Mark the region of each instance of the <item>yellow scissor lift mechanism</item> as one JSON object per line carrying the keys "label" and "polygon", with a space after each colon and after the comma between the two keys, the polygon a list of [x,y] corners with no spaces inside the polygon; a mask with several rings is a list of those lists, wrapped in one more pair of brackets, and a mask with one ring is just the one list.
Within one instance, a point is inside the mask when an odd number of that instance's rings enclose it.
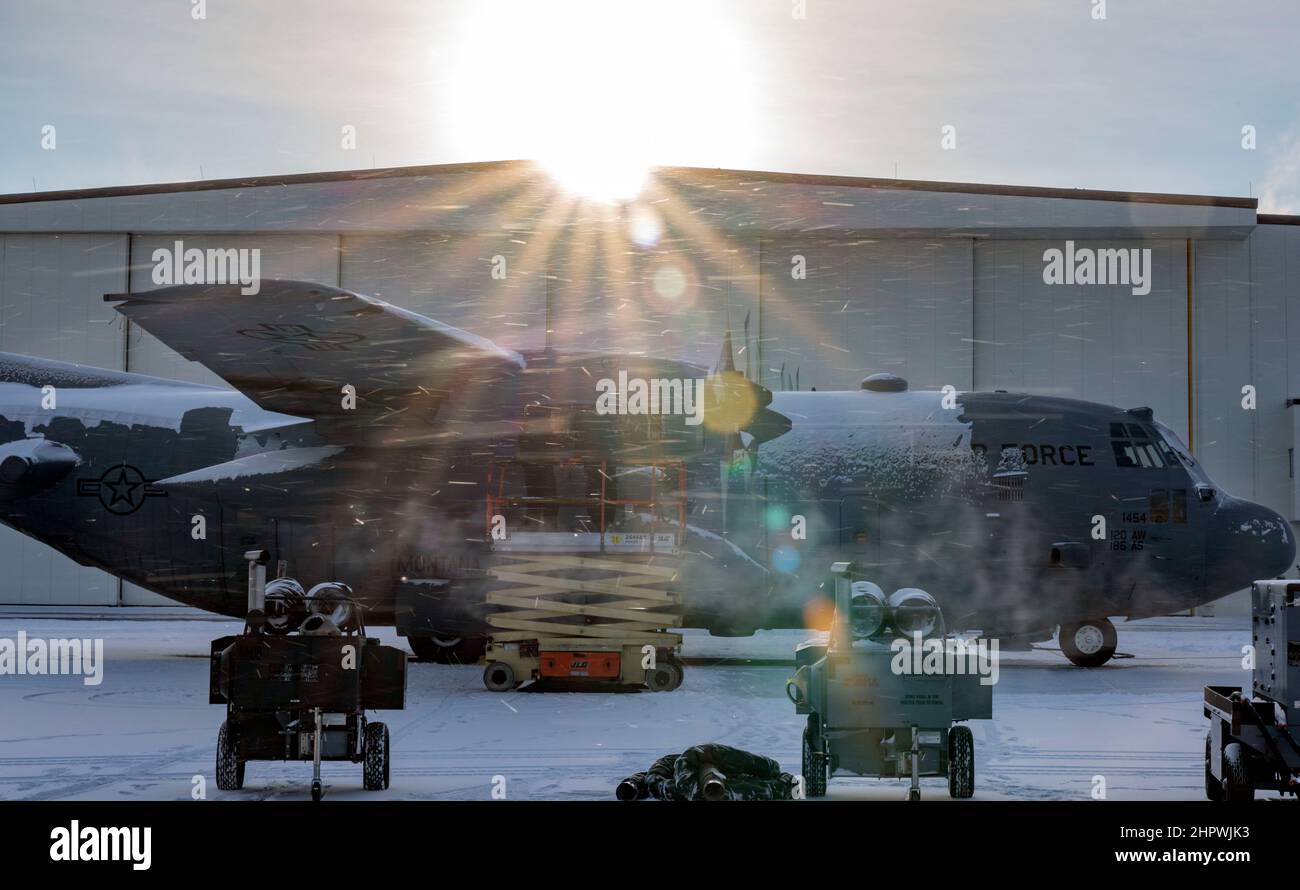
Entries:
{"label": "yellow scissor lift mechanism", "polygon": [[[486,522],[494,556],[487,602],[491,607],[483,683],[491,691],[505,692],[531,680],[557,680],[607,686],[643,686],[655,691],[671,691],[682,684],[681,635],[668,629],[681,627],[681,597],[674,589],[679,567],[679,549],[686,516],[686,478],[683,463],[672,460],[638,463],[632,471],[649,473],[649,498],[619,498],[611,490],[612,464],[574,459],[537,464],[555,473],[562,469],[599,470],[599,490],[582,497],[507,495],[506,472],[517,472],[518,464],[496,463],[489,470]],[[588,508],[587,525],[578,528],[534,531],[508,528],[502,539],[499,518],[511,510],[555,510]],[[628,513],[640,508],[648,511],[652,519],[647,530],[628,531],[608,522],[610,511]],[[665,491],[658,478],[676,474],[676,485]],[[660,509],[675,513],[676,524],[661,521]]]}

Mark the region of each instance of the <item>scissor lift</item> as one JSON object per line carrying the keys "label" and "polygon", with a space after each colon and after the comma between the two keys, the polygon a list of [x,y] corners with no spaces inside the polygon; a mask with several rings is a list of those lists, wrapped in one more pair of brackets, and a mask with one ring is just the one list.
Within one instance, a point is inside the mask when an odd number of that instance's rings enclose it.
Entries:
{"label": "scissor lift", "polygon": [[[497,464],[490,469],[486,521],[494,557],[493,584],[486,596],[490,610],[484,683],[489,690],[503,692],[531,680],[557,680],[608,686],[643,686],[655,691],[670,691],[682,684],[681,635],[670,630],[681,625],[680,595],[672,588],[678,576],[680,534],[686,521],[685,470],[678,460],[638,466],[629,472],[648,475],[649,497],[620,499],[611,488],[619,473],[610,464],[563,460],[544,465],[547,470],[599,470],[598,490],[576,497],[507,493],[507,474],[517,472],[518,464]],[[502,527],[502,518],[523,513],[522,522],[535,522],[542,530]],[[676,486],[666,490],[659,481],[676,475]],[[675,523],[661,520],[662,511],[675,513]],[[558,520],[561,508],[570,514],[567,523]]]}

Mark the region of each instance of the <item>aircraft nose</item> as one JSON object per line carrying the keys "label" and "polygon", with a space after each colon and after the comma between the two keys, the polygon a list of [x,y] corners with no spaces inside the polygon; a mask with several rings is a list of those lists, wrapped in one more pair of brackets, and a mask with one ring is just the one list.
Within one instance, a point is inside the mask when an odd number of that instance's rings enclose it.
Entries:
{"label": "aircraft nose", "polygon": [[1255,503],[1230,496],[1224,496],[1209,524],[1206,543],[1208,583],[1217,591],[1226,593],[1249,586],[1254,580],[1272,578],[1283,574],[1293,566],[1296,552],[1294,535],[1287,520],[1276,511]]}

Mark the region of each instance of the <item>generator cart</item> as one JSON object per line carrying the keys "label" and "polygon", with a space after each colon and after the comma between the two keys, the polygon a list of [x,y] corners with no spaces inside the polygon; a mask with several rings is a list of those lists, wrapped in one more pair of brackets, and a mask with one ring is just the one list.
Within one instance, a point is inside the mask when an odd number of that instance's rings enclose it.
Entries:
{"label": "generator cart", "polygon": [[829,779],[837,773],[879,777],[910,778],[909,800],[919,800],[921,776],[947,776],[950,796],[969,799],[974,791],[974,741],[970,729],[957,722],[992,718],[992,687],[976,659],[996,657],[983,641],[961,640],[944,634],[941,611],[932,597],[917,588],[903,588],[887,599],[877,585],[855,575],[851,562],[832,565],[836,609],[828,640],[802,643],[796,650],[796,670],[786,689],[799,714],[808,715],[803,735],[802,767],[806,797],[823,797]]}
{"label": "generator cart", "polygon": [[1300,595],[1300,581],[1272,580],[1252,583],[1252,644],[1254,651],[1253,685],[1249,694],[1239,687],[1211,686],[1204,687],[1204,714],[1211,722],[1205,745],[1205,794],[1211,800],[1253,800],[1256,789],[1275,790],[1284,795],[1300,790],[1300,728],[1291,718],[1300,721]]}
{"label": "generator cart", "polygon": [[283,578],[265,584],[266,551],[252,551],[245,556],[249,561],[249,612],[244,633],[212,641],[210,660],[210,704],[226,704],[226,717],[217,734],[216,782],[220,790],[238,790],[243,786],[246,763],[251,760],[311,760],[313,764],[312,799],[321,800],[320,763],[327,760],[361,763],[365,790],[386,790],[390,780],[390,740],[386,724],[366,720],[366,710],[404,708],[407,653],[366,636],[363,617],[347,586],[333,581],[315,586],[308,594],[293,579]]}

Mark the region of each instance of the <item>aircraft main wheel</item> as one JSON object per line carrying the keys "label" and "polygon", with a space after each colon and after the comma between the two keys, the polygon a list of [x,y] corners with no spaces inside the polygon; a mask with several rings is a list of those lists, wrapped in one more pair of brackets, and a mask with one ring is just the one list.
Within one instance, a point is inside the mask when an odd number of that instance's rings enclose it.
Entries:
{"label": "aircraft main wheel", "polygon": [[809,715],[809,721],[803,732],[802,761],[802,772],[805,784],[805,795],[809,798],[821,797],[825,795],[828,778],[827,773],[826,756],[820,751],[814,722],[816,715]]}
{"label": "aircraft main wheel", "polygon": [[388,789],[390,782],[390,735],[385,723],[375,722],[366,724],[364,738],[363,783],[366,790],[375,791]]}
{"label": "aircraft main wheel", "polygon": [[1212,746],[1212,733],[1206,733],[1204,773],[1205,794],[1208,800],[1215,801],[1224,801],[1224,789],[1222,783],[1214,777],[1211,766]]}
{"label": "aircraft main wheel", "polygon": [[238,790],[243,787],[245,773],[245,762],[239,758],[237,750],[226,722],[222,722],[218,733],[215,771],[218,790]]}
{"label": "aircraft main wheel", "polygon": [[655,668],[646,671],[646,685],[651,691],[656,692],[672,691],[681,685],[683,677],[683,672],[680,666],[671,661],[659,661]]}
{"label": "aircraft main wheel", "polygon": [[1255,790],[1250,778],[1249,754],[1240,743],[1233,742],[1225,746],[1223,753],[1223,770],[1224,776],[1222,785],[1224,797],[1227,801],[1253,801]]}
{"label": "aircraft main wheel", "polygon": [[975,777],[974,743],[971,731],[967,726],[952,726],[948,733],[948,775],[950,796],[955,799],[967,799],[973,797]]}
{"label": "aircraft main wheel", "polygon": [[322,783],[318,780],[314,780],[311,786],[311,797],[314,802],[318,802],[322,799],[323,793]]}
{"label": "aircraft main wheel", "polygon": [[1117,645],[1117,634],[1112,623],[1106,617],[1079,622],[1063,623],[1060,627],[1058,638],[1061,650],[1072,663],[1084,667],[1096,667],[1105,664],[1114,655]]}
{"label": "aircraft main wheel", "polygon": [[515,689],[515,673],[512,667],[504,662],[494,661],[486,666],[483,677],[485,686],[488,690],[496,692],[507,692]]}
{"label": "aircraft main wheel", "polygon": [[481,659],[486,648],[486,637],[421,637],[411,636],[406,639],[418,661],[439,664],[475,664]]}

